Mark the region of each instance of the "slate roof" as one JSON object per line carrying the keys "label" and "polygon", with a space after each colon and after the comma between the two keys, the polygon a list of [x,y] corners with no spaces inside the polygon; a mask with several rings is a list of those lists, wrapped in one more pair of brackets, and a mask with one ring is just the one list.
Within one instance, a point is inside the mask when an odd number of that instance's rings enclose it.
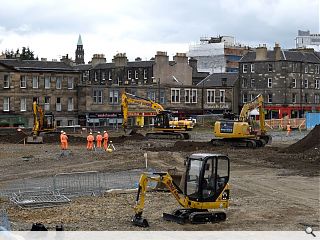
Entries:
{"label": "slate roof", "polygon": [[8,59],[1,59],[0,61],[0,65],[19,71],[50,71],[75,72],[78,71],[71,66],[63,62],[53,61],[48,61],[28,60]]}
{"label": "slate roof", "polygon": [[229,87],[233,87],[238,78],[238,73],[212,73],[196,85],[198,86],[209,87],[221,87],[222,85],[223,79],[226,79],[225,86]]}
{"label": "slate roof", "polygon": [[[126,67],[126,68],[137,67],[152,67],[150,66],[154,65],[154,61],[128,61]],[[115,67],[115,63],[113,62],[109,62],[111,63],[102,63],[97,65],[92,69],[104,69],[113,68]]]}
{"label": "slate roof", "polygon": [[[314,52],[305,52],[297,50],[295,51],[289,50],[291,51],[285,50],[281,50],[281,60],[284,60],[296,62],[296,61],[303,62],[316,63],[320,63],[320,58],[318,53]],[[240,60],[240,62],[254,62],[256,57],[256,52],[249,52],[243,56]],[[275,61],[275,54],[273,50],[271,51],[267,51],[267,59],[262,61]]]}

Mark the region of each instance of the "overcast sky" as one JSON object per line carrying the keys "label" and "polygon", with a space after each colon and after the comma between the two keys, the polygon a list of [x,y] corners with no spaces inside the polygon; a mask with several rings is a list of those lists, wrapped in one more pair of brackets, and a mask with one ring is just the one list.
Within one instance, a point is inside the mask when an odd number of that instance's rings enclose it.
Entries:
{"label": "overcast sky", "polygon": [[63,55],[69,54],[73,59],[79,34],[81,34],[85,52],[85,62],[89,61],[94,53],[104,53],[109,63],[116,53],[126,53],[130,61],[139,56],[144,60],[149,59],[155,55],[156,51],[166,51],[171,58],[176,52],[187,52],[190,44],[199,42],[200,37],[205,37],[223,35],[234,36],[239,43],[254,46],[265,43],[271,48],[276,41],[284,48],[291,48],[295,46],[295,40],[298,30],[308,30],[312,33],[319,33],[319,0],[120,0],[116,1],[96,0],[23,0],[14,1],[0,0],[1,11],[0,18],[0,52],[29,46],[39,58],[58,59]]}

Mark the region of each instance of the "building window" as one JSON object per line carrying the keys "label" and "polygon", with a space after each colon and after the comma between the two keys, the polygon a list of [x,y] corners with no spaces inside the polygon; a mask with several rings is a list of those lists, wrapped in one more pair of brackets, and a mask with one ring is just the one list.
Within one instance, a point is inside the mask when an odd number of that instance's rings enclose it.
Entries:
{"label": "building window", "polygon": [[197,89],[192,89],[192,103],[197,103]]}
{"label": "building window", "polygon": [[251,81],[251,88],[254,88],[255,86],[255,79],[252,78]]}
{"label": "building window", "polygon": [[244,78],[242,80],[242,88],[246,88],[247,86],[247,80],[248,79]]}
{"label": "building window", "polygon": [[62,98],[58,97],[56,99],[56,111],[60,112],[62,108],[61,107],[61,99]]}
{"label": "building window", "polygon": [[220,90],[220,103],[225,103],[225,90]]}
{"label": "building window", "polygon": [[320,102],[320,95],[319,94],[315,94],[314,97],[315,104],[319,104]]}
{"label": "building window", "polygon": [[135,79],[138,79],[139,75],[137,70],[135,70]]}
{"label": "building window", "polygon": [[272,88],[272,78],[268,78],[268,88]]}
{"label": "building window", "polygon": [[109,103],[112,104],[118,104],[119,102],[119,90],[110,90],[109,93]]}
{"label": "building window", "polygon": [[243,73],[247,73],[248,69],[248,65],[247,64],[243,64]]}
{"label": "building window", "polygon": [[207,103],[215,103],[215,90],[211,89],[208,89],[207,92]]}
{"label": "building window", "polygon": [[191,90],[189,89],[185,89],[185,103],[190,103],[191,99],[190,98],[191,94]]}
{"label": "building window", "polygon": [[4,77],[4,88],[10,88],[10,75],[5,74]]}
{"label": "building window", "polygon": [[147,79],[147,69],[144,69],[143,72],[144,79]]}
{"label": "building window", "polygon": [[8,97],[4,97],[3,100],[3,111],[7,112],[10,111],[10,98]]}
{"label": "building window", "polygon": [[68,120],[68,126],[74,126],[75,124],[74,125],[74,120]]}
{"label": "building window", "polygon": [[26,111],[26,98],[21,98],[20,101],[20,111]]}
{"label": "building window", "polygon": [[57,77],[56,78],[56,89],[61,89],[62,87],[62,78],[63,77],[59,76]]}
{"label": "building window", "polygon": [[67,106],[68,111],[73,111],[74,109],[74,104],[73,99],[74,98],[70,97],[68,99],[68,108]]}
{"label": "building window", "polygon": [[306,92],[304,96],[305,103],[308,103],[308,94]]}
{"label": "building window", "polygon": [[248,96],[245,92],[242,97],[242,101],[243,103],[247,103],[248,101]]}
{"label": "building window", "polygon": [[27,86],[27,77],[25,76],[21,76],[20,79],[20,88],[26,88]]}
{"label": "building window", "polygon": [[131,70],[128,70],[128,71],[127,75],[129,80],[133,77],[131,77],[132,73]]}
{"label": "building window", "polygon": [[88,79],[89,81],[90,71],[87,70],[83,72],[83,79],[82,77],[83,82],[87,81]]}
{"label": "building window", "polygon": [[103,102],[103,90],[93,90],[93,102],[96,104],[102,104]]}
{"label": "building window", "polygon": [[272,97],[273,97],[272,93],[270,94],[268,94],[268,103],[272,103]]}
{"label": "building window", "polygon": [[296,79],[292,79],[292,88],[296,88]]}
{"label": "building window", "polygon": [[292,103],[296,103],[297,101],[297,94],[296,93],[292,93]]}
{"label": "building window", "polygon": [[39,77],[37,76],[33,76],[32,79],[32,88],[37,89],[39,88]]}
{"label": "building window", "polygon": [[51,84],[50,80],[50,76],[45,76],[45,89],[50,89]]}
{"label": "building window", "polygon": [[171,103],[180,103],[180,89],[176,88],[172,88],[171,91]]}
{"label": "building window", "polygon": [[253,64],[249,65],[251,66],[251,73],[254,73],[255,71],[255,65]]}
{"label": "building window", "polygon": [[319,74],[320,72],[320,66],[318,65],[316,65],[315,68],[315,74]]}
{"label": "building window", "polygon": [[147,98],[153,101],[156,101],[156,92],[152,90],[151,91],[147,91]]}
{"label": "building window", "polygon": [[74,78],[73,77],[69,77],[67,81],[68,90],[69,89],[73,89],[74,87]]}
{"label": "building window", "polygon": [[308,73],[308,65],[306,65],[305,68],[305,73]]}
{"label": "building window", "polygon": [[46,96],[45,99],[44,110],[46,111],[50,111],[50,97]]}
{"label": "building window", "polygon": [[304,88],[308,88],[308,80],[306,78],[304,81]]}
{"label": "building window", "polygon": [[268,72],[272,72],[273,70],[273,64],[270,64],[269,62],[268,67]]}
{"label": "building window", "polygon": [[315,79],[315,89],[320,89],[320,80],[319,79]]}

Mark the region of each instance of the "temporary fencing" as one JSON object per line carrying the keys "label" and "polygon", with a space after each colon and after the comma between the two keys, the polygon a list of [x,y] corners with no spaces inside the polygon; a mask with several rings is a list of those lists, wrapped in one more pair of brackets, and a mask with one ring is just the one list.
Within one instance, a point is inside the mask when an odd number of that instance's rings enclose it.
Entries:
{"label": "temporary fencing", "polygon": [[10,223],[8,217],[7,213],[5,209],[0,209],[0,229],[1,227],[0,231],[2,230],[6,230],[10,231],[11,229]]}

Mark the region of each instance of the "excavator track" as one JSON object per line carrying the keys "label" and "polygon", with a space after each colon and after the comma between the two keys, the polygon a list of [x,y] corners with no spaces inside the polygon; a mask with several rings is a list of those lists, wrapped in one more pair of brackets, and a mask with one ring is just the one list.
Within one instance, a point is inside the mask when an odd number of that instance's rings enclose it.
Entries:
{"label": "excavator track", "polygon": [[190,223],[195,224],[214,223],[224,221],[226,220],[226,214],[223,212],[210,212],[206,209],[178,209],[172,212],[172,214],[164,213],[163,214],[163,218],[168,221],[172,221],[181,224]]}

